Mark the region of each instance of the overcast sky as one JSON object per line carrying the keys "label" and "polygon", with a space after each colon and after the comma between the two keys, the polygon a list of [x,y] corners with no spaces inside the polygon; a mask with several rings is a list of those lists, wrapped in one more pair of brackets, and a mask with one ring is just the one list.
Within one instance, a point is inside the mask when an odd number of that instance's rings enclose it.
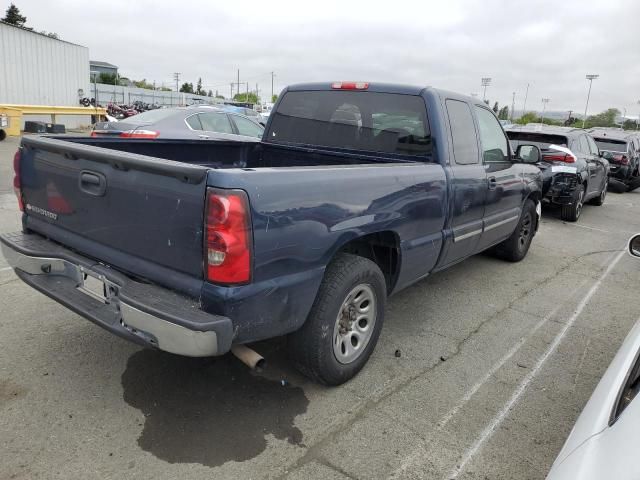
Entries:
{"label": "overcast sky", "polygon": [[[261,92],[271,93],[271,71],[275,71],[275,93],[287,84],[310,81],[357,80],[393,82],[435,86],[467,94],[482,94],[481,77],[493,78],[486,97],[508,105],[515,90],[517,111],[523,107],[526,85],[530,84],[526,110],[541,109],[541,98],[551,98],[547,110],[584,110],[588,86],[585,73],[600,74],[591,91],[590,114],[609,107],[626,108],[629,115],[638,116],[640,95],[640,0],[493,0],[471,1],[462,0],[361,2],[352,0],[294,1],[174,1],[114,0],[91,2],[76,0],[14,0],[31,28],[56,32],[62,39],[89,47],[91,59],[118,64],[122,76],[173,86],[172,72],[181,72],[181,81],[196,82],[200,76],[206,88],[228,95],[239,67],[242,82],[250,81],[252,91],[258,82]],[[9,2],[0,0],[3,11]]]}

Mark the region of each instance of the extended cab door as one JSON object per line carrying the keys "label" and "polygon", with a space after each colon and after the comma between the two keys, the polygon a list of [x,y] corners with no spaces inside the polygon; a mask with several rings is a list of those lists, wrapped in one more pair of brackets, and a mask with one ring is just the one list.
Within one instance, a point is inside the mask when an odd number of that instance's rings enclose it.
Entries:
{"label": "extended cab door", "polygon": [[483,225],[483,218],[487,193],[487,184],[485,171],[481,161],[477,133],[470,104],[464,101],[446,98],[445,105],[449,120],[449,126],[452,149],[448,166],[451,198],[449,206],[450,228],[451,234],[446,240],[442,256],[437,267],[442,268],[471,255],[476,252]]}
{"label": "extended cab door", "polygon": [[484,106],[475,104],[474,108],[477,120],[481,144],[481,153],[488,184],[486,204],[484,210],[483,231],[478,245],[477,252],[483,250],[507,238],[516,228],[521,212],[525,187],[520,165],[511,161],[507,138],[498,120],[492,112]]}

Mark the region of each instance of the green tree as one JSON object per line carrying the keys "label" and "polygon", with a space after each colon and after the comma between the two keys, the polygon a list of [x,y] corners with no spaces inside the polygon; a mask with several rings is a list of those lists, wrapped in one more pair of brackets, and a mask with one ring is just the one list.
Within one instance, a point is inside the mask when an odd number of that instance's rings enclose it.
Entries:
{"label": "green tree", "polygon": [[195,94],[200,95],[206,95],[205,89],[204,91],[202,88],[202,80],[203,79],[199,78],[198,79],[196,86]]}
{"label": "green tree", "polygon": [[585,128],[598,127],[612,127],[616,126],[615,120],[621,113],[618,109],[614,108],[610,108],[600,113],[587,117],[585,124]]}
{"label": "green tree", "polygon": [[247,96],[247,93],[241,93],[234,95],[233,100],[239,102],[249,103],[256,104],[258,103],[258,99],[257,95],[253,92],[249,92]]}
{"label": "green tree", "polygon": [[495,112],[494,113],[498,114],[499,110],[499,105],[497,101],[494,104],[493,109],[491,109]]}
{"label": "green tree", "polygon": [[193,85],[194,84],[185,82],[180,88],[179,91],[185,93],[194,93],[194,90]]}
{"label": "green tree", "polygon": [[213,93],[212,90],[208,90],[207,96],[209,97],[213,97]]}
{"label": "green tree", "polygon": [[14,3],[11,3],[9,7],[7,8],[5,16],[2,20],[7,23],[21,27],[24,27],[27,20],[25,16],[21,15],[19,10]]}
{"label": "green tree", "polygon": [[223,95],[217,94],[216,93],[215,98],[221,99],[225,99],[225,97]]}
{"label": "green tree", "polygon": [[272,94],[271,102],[274,103],[277,101],[278,97],[277,93],[276,95],[275,93],[273,96]]}
{"label": "green tree", "polygon": [[498,117],[499,119],[503,120],[507,120],[509,117],[509,110],[508,106],[504,106],[499,110]]}
{"label": "green tree", "polygon": [[540,119],[537,114],[536,112],[525,112],[520,118],[516,120],[516,123],[520,124],[535,123],[539,121]]}
{"label": "green tree", "polygon": [[134,80],[132,82],[134,86],[138,88],[149,89],[154,89],[154,88],[153,84],[149,83],[143,78],[143,79],[138,81]]}
{"label": "green tree", "polygon": [[100,73],[97,78],[97,83],[109,84],[111,85],[116,84],[117,78],[116,74],[102,73]]}

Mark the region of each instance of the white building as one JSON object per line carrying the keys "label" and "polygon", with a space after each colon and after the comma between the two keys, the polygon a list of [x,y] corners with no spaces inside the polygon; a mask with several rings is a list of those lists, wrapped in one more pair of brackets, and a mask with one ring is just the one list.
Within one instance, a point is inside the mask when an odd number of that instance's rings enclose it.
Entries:
{"label": "white building", "polygon": [[[0,21],[0,104],[21,104],[67,106],[79,106],[79,96],[91,96],[87,90],[90,78],[89,63],[89,51],[87,47],[81,46]],[[63,123],[70,127],[89,124],[90,116],[69,117],[59,116],[58,123]],[[51,121],[48,117],[39,118],[27,115],[22,119]]]}

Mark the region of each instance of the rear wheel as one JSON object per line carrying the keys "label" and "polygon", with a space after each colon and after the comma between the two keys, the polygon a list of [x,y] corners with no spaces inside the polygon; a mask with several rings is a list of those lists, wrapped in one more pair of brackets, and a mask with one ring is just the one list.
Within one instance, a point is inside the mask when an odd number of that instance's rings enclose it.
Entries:
{"label": "rear wheel", "polygon": [[601,191],[598,197],[595,197],[591,202],[593,205],[600,206],[604,204],[607,192],[608,186],[608,177],[606,177]]}
{"label": "rear wheel", "polygon": [[529,199],[525,202],[520,219],[516,228],[510,237],[506,240],[494,247],[493,252],[496,256],[505,260],[513,262],[517,262],[521,260],[526,256],[535,232],[536,224],[537,220],[535,203]]}
{"label": "rear wheel", "polygon": [[583,185],[578,185],[574,192],[573,200],[571,204],[562,206],[561,215],[562,220],[566,221],[573,222],[577,221],[582,211],[584,199],[585,190]]}
{"label": "rear wheel", "polygon": [[312,380],[327,385],[339,385],[354,377],[364,366],[375,347],[382,327],[386,300],[386,285],[384,276],[377,264],[363,257],[344,253],[338,255],[329,265],[310,313],[303,327],[289,336],[287,345],[289,356],[295,367]]}

